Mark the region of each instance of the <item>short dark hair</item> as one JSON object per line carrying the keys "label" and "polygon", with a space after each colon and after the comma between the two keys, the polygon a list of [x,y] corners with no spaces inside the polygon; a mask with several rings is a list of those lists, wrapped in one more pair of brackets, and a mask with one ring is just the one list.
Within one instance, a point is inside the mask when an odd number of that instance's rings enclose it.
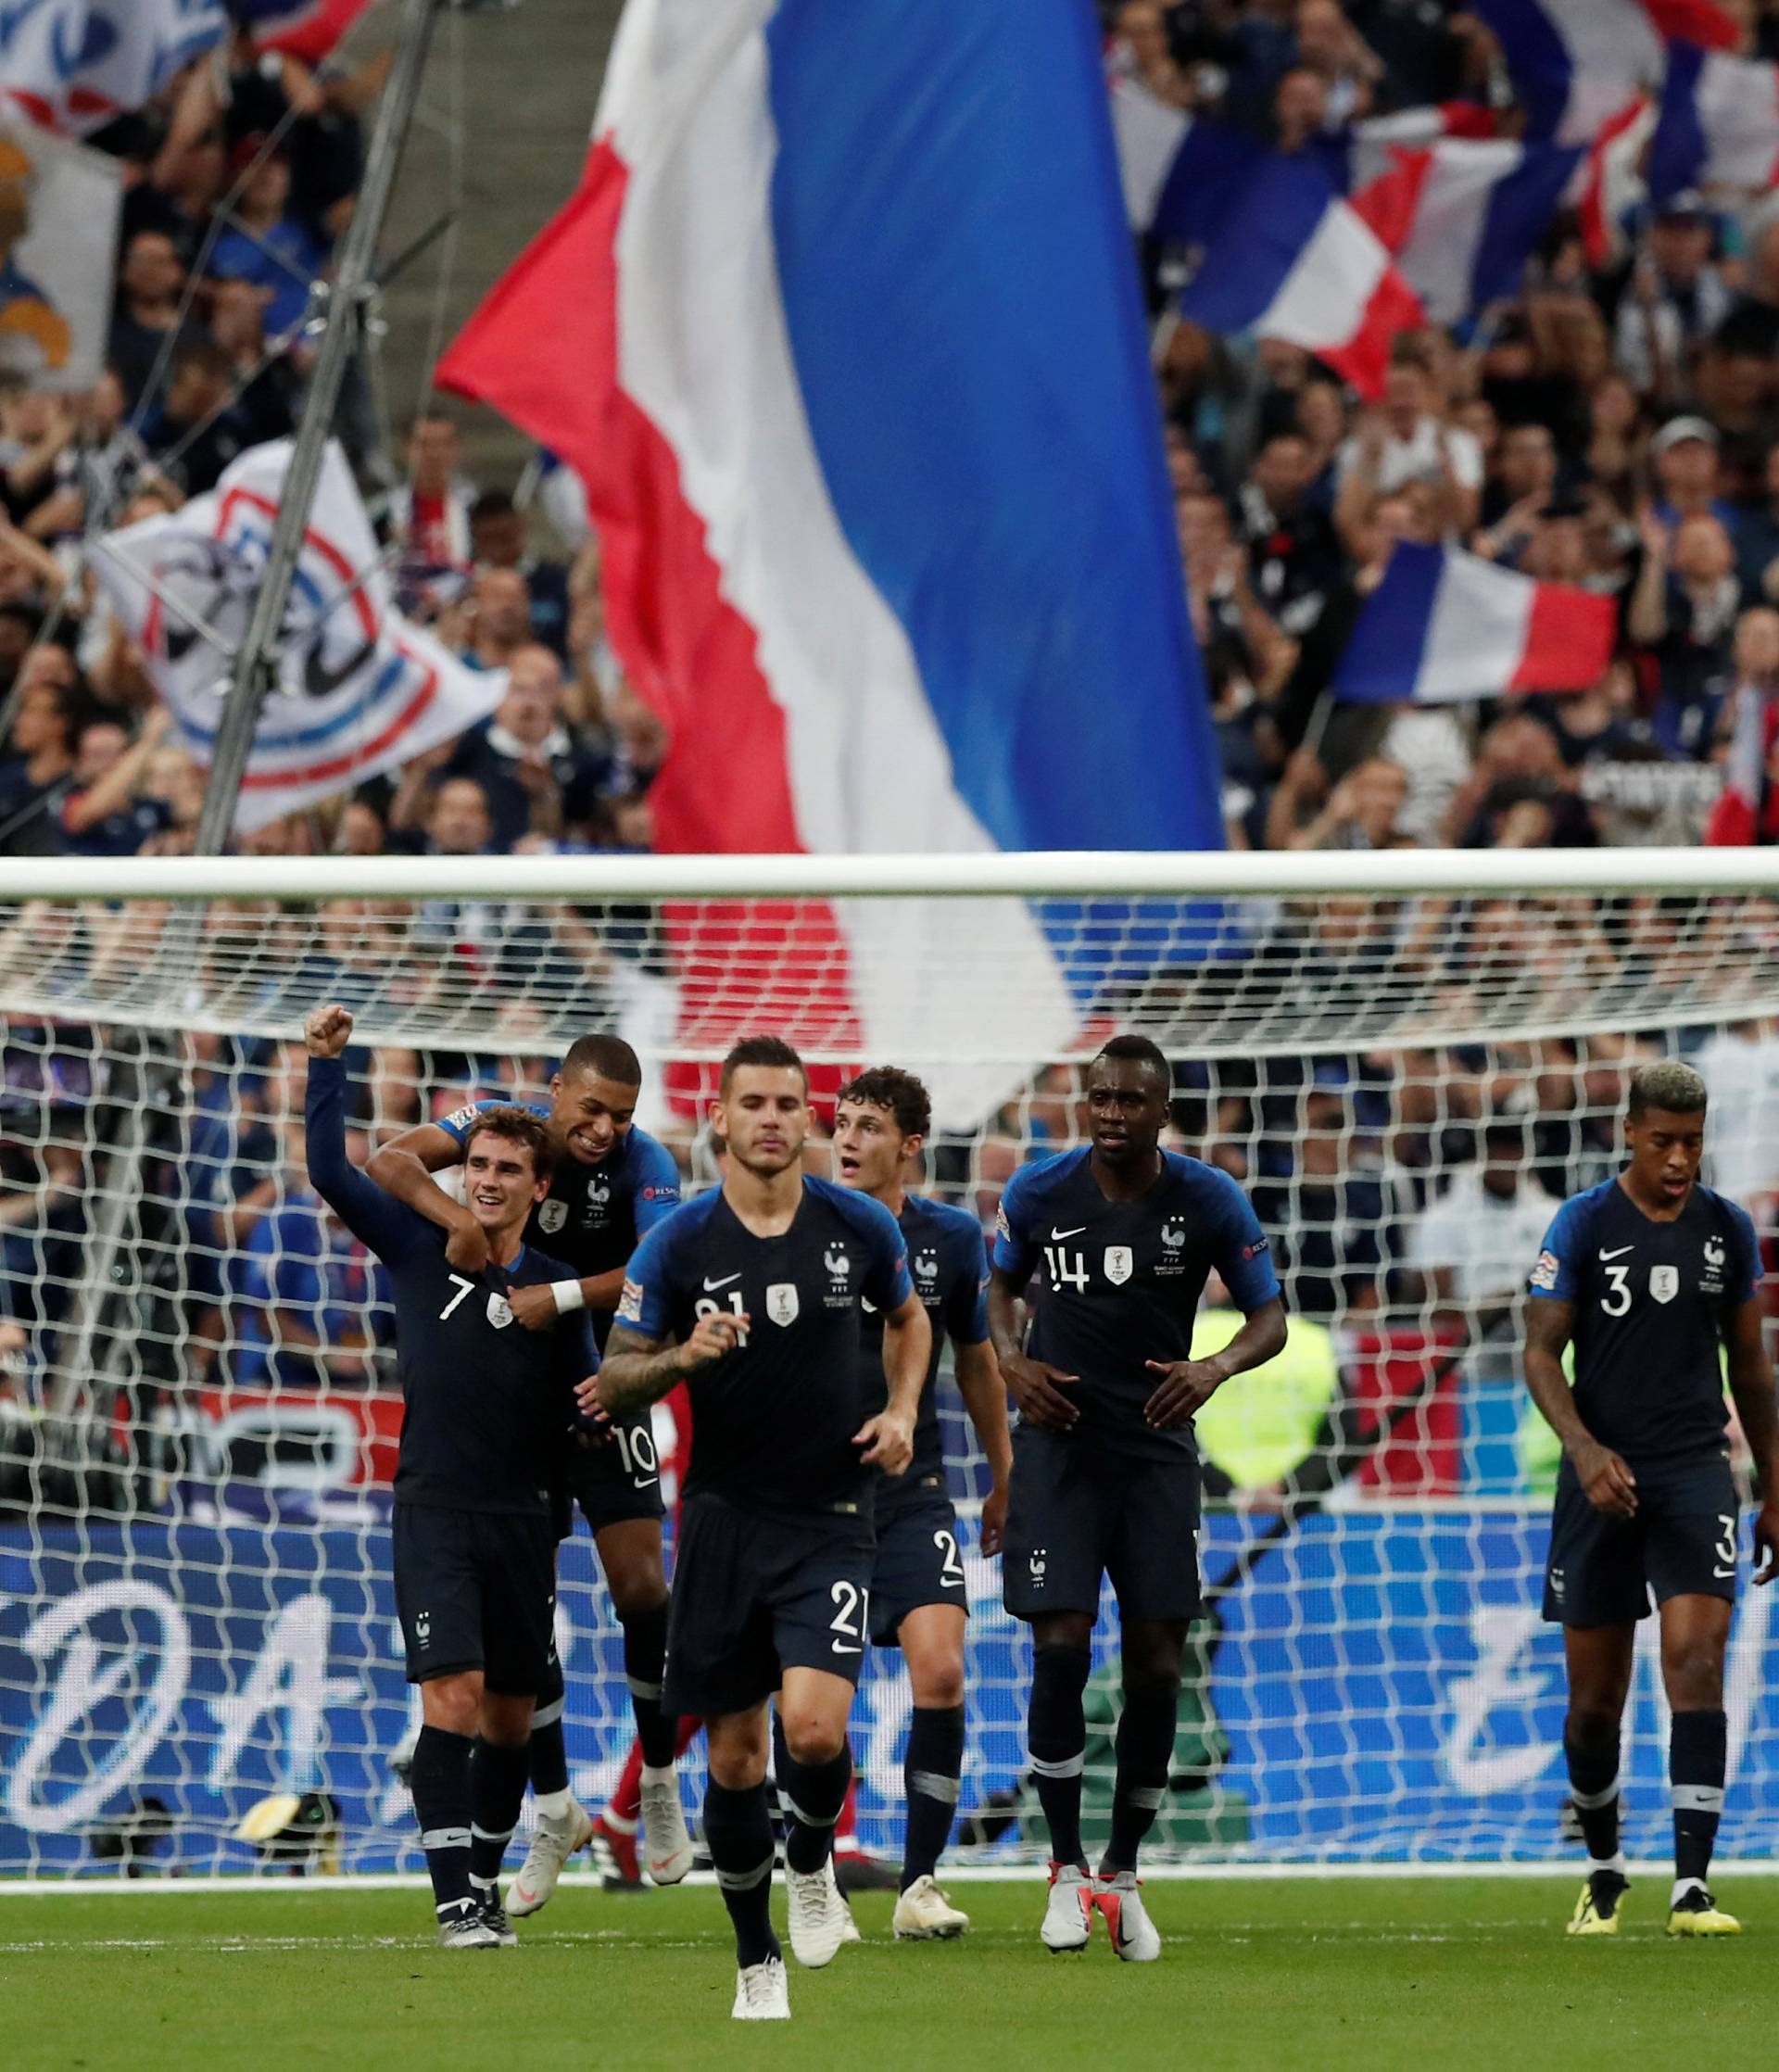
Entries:
{"label": "short dark hair", "polygon": [[504,489],[491,488],[481,492],[471,504],[468,514],[471,524],[490,518],[507,517],[515,514],[517,507],[511,495]]}
{"label": "short dark hair", "polygon": [[1090,1068],[1103,1059],[1135,1062],[1148,1066],[1158,1078],[1165,1096],[1171,1095],[1174,1076],[1171,1064],[1160,1047],[1151,1038],[1134,1034],[1122,1034],[1111,1038],[1090,1062]]}
{"label": "short dark hair", "polygon": [[733,1045],[722,1063],[719,1082],[719,1097],[726,1096],[737,1071],[747,1066],[796,1070],[802,1077],[806,1093],[808,1086],[808,1072],[799,1054],[789,1042],[778,1037],[761,1035],[742,1039]]}
{"label": "short dark hair", "polygon": [[1661,1059],[1636,1069],[1630,1082],[1627,1115],[1634,1121],[1651,1110],[1680,1115],[1703,1114],[1708,1107],[1708,1084],[1695,1068],[1676,1059]]}
{"label": "short dark hair", "polygon": [[852,1103],[869,1105],[890,1112],[902,1135],[926,1137],[931,1130],[931,1101],[923,1080],[908,1071],[892,1066],[867,1068],[839,1089],[836,1104]]}
{"label": "short dark hair", "polygon": [[224,383],[232,382],[234,373],[234,363],[228,352],[214,340],[207,336],[194,336],[180,344],[172,355],[171,369],[173,375],[191,371]]}
{"label": "short dark hair", "polygon": [[558,1162],[557,1147],[543,1118],[525,1108],[511,1105],[496,1106],[479,1112],[463,1143],[462,1158],[466,1161],[477,1138],[487,1133],[526,1148],[531,1154],[535,1177],[540,1181],[551,1178]]}
{"label": "short dark hair", "polygon": [[623,1085],[639,1087],[643,1077],[640,1063],[631,1044],[615,1035],[600,1032],[577,1038],[563,1057],[559,1070],[565,1080],[584,1071]]}

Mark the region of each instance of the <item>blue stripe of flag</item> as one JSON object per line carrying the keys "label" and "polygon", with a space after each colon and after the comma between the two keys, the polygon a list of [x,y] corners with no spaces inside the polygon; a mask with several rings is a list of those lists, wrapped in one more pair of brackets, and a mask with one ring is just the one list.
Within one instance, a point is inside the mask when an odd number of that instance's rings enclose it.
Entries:
{"label": "blue stripe of flag", "polygon": [[1410,702],[1414,700],[1445,557],[1439,546],[1399,540],[1379,585],[1361,610],[1331,686],[1332,696],[1342,701]]}

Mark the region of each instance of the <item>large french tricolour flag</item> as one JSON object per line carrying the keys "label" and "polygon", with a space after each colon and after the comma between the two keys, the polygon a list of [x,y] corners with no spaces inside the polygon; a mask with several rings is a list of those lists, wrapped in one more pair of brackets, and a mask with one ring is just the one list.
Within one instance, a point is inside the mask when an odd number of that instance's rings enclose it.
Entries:
{"label": "large french tricolour flag", "polygon": [[1377,234],[1432,322],[1453,324],[1492,301],[1517,295],[1526,260],[1547,228],[1583,155],[1579,148],[1512,142],[1451,140],[1422,148],[1396,148],[1389,170],[1352,196],[1352,207]]}
{"label": "large french tricolour flag", "polygon": [[1678,37],[1712,49],[1734,49],[1741,38],[1737,24],[1712,0],[1475,0],[1476,10],[1495,32],[1518,94],[1528,111],[1528,135],[1568,145],[1589,145],[1608,120],[1642,90],[1654,88],[1663,78],[1667,45]]}
{"label": "large french tricolour flag", "polygon": [[251,31],[260,47],[282,50],[312,65],[323,60],[357,19],[367,8],[371,0],[234,0],[233,14],[242,26]]}
{"label": "large french tricolour flag", "polygon": [[1711,183],[1761,190],[1779,184],[1779,67],[1771,62],[1727,56],[1679,42],[1672,51],[1649,158],[1648,183],[1652,197],[1659,203],[1684,190]]}
{"label": "large french tricolour flag", "polygon": [[[601,541],[609,630],[628,675],[671,727],[672,750],[651,793],[659,845],[673,852],[889,852],[1212,847],[1221,843],[1217,752],[1186,613],[1143,321],[1091,11],[1072,0],[631,0],[613,46],[583,184],[480,309],[440,367],[441,382],[490,401],[583,474]],[[965,1061],[933,1089],[950,1119],[973,1119],[1007,1089],[965,1068],[1019,1029],[1032,1058],[1069,1042],[1084,1011],[1040,914],[1019,902],[934,902],[778,916],[780,941],[757,953],[702,916],[704,955],[682,963],[682,1043],[763,1024],[854,1055]],[[766,1007],[746,979],[751,959],[780,987]]]}
{"label": "large french tricolour flag", "polygon": [[1314,352],[1370,398],[1382,392],[1393,336],[1423,322],[1420,306],[1375,232],[1337,192],[1327,171],[1306,157],[1277,155],[1241,189],[1239,200],[1206,247],[1201,266],[1180,297],[1182,314],[1212,332],[1281,338]]}
{"label": "large french tricolour flag", "polygon": [[1609,664],[1616,636],[1617,608],[1612,600],[1570,586],[1545,583],[1451,548],[1404,541],[1396,544],[1382,578],[1359,614],[1331,688],[1337,701],[1438,703],[1536,691],[1571,691],[1593,688]]}

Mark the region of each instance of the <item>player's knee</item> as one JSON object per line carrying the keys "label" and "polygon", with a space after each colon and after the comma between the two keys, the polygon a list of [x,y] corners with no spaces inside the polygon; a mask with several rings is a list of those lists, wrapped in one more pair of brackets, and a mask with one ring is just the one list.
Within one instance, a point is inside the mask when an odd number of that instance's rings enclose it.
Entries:
{"label": "player's knee", "polygon": [[1617,1742],[1621,1729],[1621,1708],[1600,1698],[1571,1697],[1565,1719],[1564,1738],[1566,1745],[1581,1753],[1605,1753]]}
{"label": "player's knee", "polygon": [[1034,1650],[1034,1684],[1054,1691],[1067,1691],[1078,1695],[1084,1690],[1091,1672],[1091,1650],[1086,1644],[1053,1643],[1040,1646]]}
{"label": "player's knee", "polygon": [[1723,1666],[1722,1649],[1712,1641],[1686,1641],[1662,1650],[1664,1683],[1671,1706],[1677,1710],[1716,1710],[1722,1702]]}
{"label": "player's knee", "polygon": [[932,1655],[909,1663],[911,1693],[914,1704],[921,1709],[952,1709],[963,1704],[965,1688],[963,1661],[945,1655]]}
{"label": "player's knee", "polygon": [[806,1767],[825,1765],[838,1757],[845,1744],[845,1725],[816,1712],[794,1710],[787,1712],[783,1721],[784,1738],[787,1750],[792,1761]]}
{"label": "player's knee", "polygon": [[1123,1696],[1127,1703],[1161,1702],[1170,1701],[1177,1697],[1181,1681],[1179,1662],[1145,1663],[1132,1666],[1128,1661],[1124,1666],[1122,1680]]}
{"label": "player's knee", "polygon": [[474,1675],[457,1675],[434,1679],[423,1686],[423,1714],[425,1724],[438,1730],[470,1737],[477,1734],[482,1696],[480,1673]]}
{"label": "player's knee", "polygon": [[614,1581],[610,1586],[613,1609],[620,1624],[628,1624],[636,1621],[658,1616],[667,1609],[670,1598],[663,1573],[658,1568],[652,1575],[626,1577],[622,1586]]}

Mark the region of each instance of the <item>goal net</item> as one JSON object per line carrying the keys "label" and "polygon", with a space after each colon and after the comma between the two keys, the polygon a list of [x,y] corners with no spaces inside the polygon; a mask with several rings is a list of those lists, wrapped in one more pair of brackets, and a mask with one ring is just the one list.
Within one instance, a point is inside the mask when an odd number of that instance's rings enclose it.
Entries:
{"label": "goal net", "polygon": [[[1194,1646],[1159,1848],[1193,1859],[1433,1861],[1552,1858],[1563,1851],[1560,1641],[1538,1618],[1555,1443],[1526,1408],[1514,1300],[1559,1200],[1613,1170],[1627,1073],[1647,1056],[1684,1054],[1711,1083],[1709,1176],[1771,1232],[1779,1171],[1779,880],[1767,853],[1334,857],[132,862],[120,866],[10,863],[0,914],[0,1873],[252,1870],[267,1857],[239,1828],[268,1794],[315,1795],[347,1870],[420,1868],[397,1756],[417,1714],[401,1673],[388,1554],[389,1485],[400,1421],[380,1272],[308,1192],[301,1139],[303,1016],[326,998],[355,1010],[358,1149],[480,1093],[535,1094],[575,1035],[617,1029],[646,1060],[644,1123],[672,1145],[694,1191],[715,1181],[701,1105],[728,1042],[749,1030],[788,1033],[811,1059],[819,1110],[847,1070],[881,1061],[922,1070],[939,1100],[924,1184],[991,1225],[1001,1188],[1022,1162],[1081,1141],[1080,1065],[1116,1030],[1151,1033],[1176,1062],[1173,1144],[1237,1176],[1271,1234],[1293,1321],[1286,1353],[1221,1393],[1201,1419],[1207,1611]],[[984,1468],[948,1378],[940,1395],[971,1580],[968,1760],[953,1860],[987,1865],[1040,1853],[1022,1727],[1030,1650],[975,1538]],[[562,1551],[560,1616],[574,1784],[597,1804],[626,1753],[630,1723],[617,1631],[583,1523]],[[1731,1649],[1727,1856],[1766,1855],[1779,1843],[1779,1649],[1765,1592],[1743,1595]],[[852,1718],[864,1846],[895,1854],[909,1693],[897,1654],[872,1657]],[[1666,1725],[1653,1650],[1643,1649],[1627,1724],[1627,1843],[1636,1853],[1666,1850]],[[1109,1815],[1117,1633],[1108,1615],[1097,1635],[1086,1799],[1090,1837]],[[1200,1349],[1235,1327],[1213,1289]]]}

